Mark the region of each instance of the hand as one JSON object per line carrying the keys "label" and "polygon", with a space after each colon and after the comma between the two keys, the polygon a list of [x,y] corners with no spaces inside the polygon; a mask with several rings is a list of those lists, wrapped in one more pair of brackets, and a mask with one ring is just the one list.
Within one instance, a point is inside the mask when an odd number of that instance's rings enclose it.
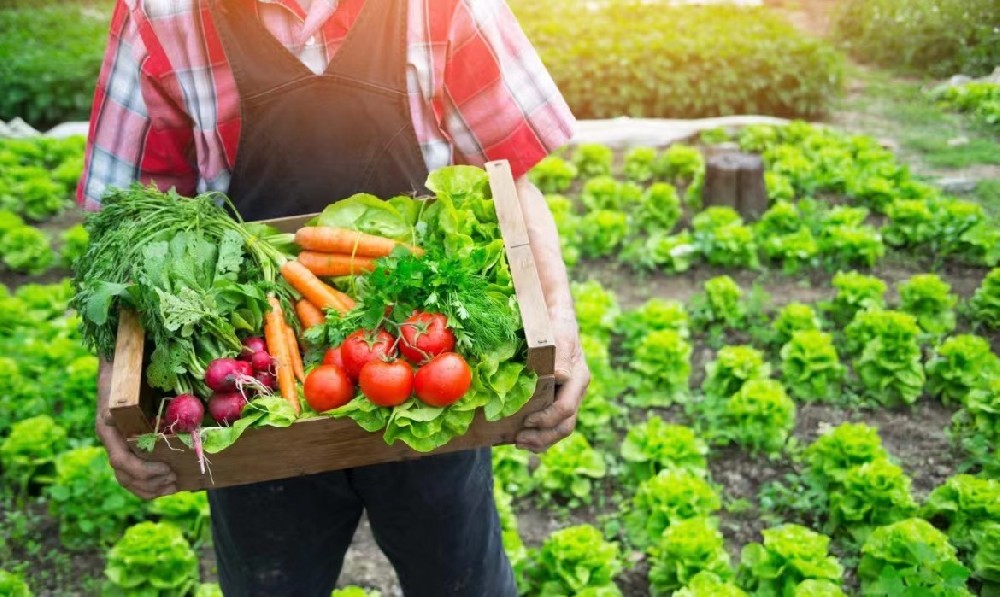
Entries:
{"label": "hand", "polygon": [[111,366],[102,361],[98,381],[98,410],[95,423],[95,431],[107,450],[110,462],[119,483],[135,495],[145,499],[150,499],[176,492],[176,476],[165,463],[146,461],[132,453],[125,439],[115,427],[109,410],[110,396]]}
{"label": "hand", "polygon": [[572,309],[563,309],[552,314],[552,322],[556,340],[556,355],[555,376],[557,384],[556,398],[552,405],[527,417],[522,430],[517,435],[516,442],[518,447],[536,452],[542,452],[572,433],[575,427],[577,414],[590,381],[590,372],[580,346],[579,332],[575,314]]}

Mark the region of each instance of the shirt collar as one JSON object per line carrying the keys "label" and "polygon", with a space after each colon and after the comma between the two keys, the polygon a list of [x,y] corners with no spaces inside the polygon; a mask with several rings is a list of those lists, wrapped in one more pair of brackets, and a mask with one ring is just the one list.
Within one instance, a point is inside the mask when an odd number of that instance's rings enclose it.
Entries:
{"label": "shirt collar", "polygon": [[314,36],[333,15],[339,4],[339,0],[313,0],[308,13],[304,11],[297,0],[257,0],[263,4],[271,4],[283,7],[293,14],[303,22],[303,27],[296,40],[296,45],[303,45],[310,37]]}

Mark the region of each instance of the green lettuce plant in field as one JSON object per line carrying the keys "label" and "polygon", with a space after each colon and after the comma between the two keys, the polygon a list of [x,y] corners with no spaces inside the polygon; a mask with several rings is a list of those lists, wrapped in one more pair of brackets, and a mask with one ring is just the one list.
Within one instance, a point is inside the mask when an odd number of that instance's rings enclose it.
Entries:
{"label": "green lettuce plant in field", "polygon": [[762,531],[763,543],[750,543],[743,548],[737,579],[741,586],[755,595],[791,595],[802,581],[811,579],[828,581],[840,584],[843,568],[834,556],[828,554],[829,538],[799,525],[787,524]]}
{"label": "green lettuce plant in field", "polygon": [[954,437],[961,441],[965,448],[976,456],[984,456],[993,448],[998,466],[1000,466],[1000,451],[995,448],[1000,442],[1000,378],[993,377],[970,391],[965,398],[963,407],[953,416],[951,433]]}
{"label": "green lettuce plant in field", "polygon": [[170,524],[145,521],[129,528],[121,539],[108,551],[105,572],[108,581],[104,595],[182,595],[194,590],[199,580],[198,557],[178,528]]}
{"label": "green lettuce plant in field", "polygon": [[724,275],[707,280],[704,285],[704,292],[693,297],[689,303],[692,321],[697,329],[706,329],[730,327],[736,327],[742,324],[746,316],[746,307],[742,304],[743,291],[731,277]]}
{"label": "green lettuce plant in field", "polygon": [[727,399],[740,390],[747,381],[757,379],[766,379],[770,373],[770,366],[766,361],[762,352],[750,346],[744,345],[735,345],[722,347],[718,352],[715,360],[706,364],[706,378],[702,389],[707,396],[718,399]]}
{"label": "green lettuce plant in field", "polygon": [[823,327],[822,320],[812,307],[804,303],[793,302],[784,306],[774,320],[771,327],[774,334],[774,343],[778,346],[783,346],[790,341],[796,332],[805,331],[820,331]]}
{"label": "green lettuce plant in field", "polygon": [[598,280],[590,280],[586,282],[572,284],[571,289],[575,304],[578,322],[582,333],[590,334],[600,338],[606,338],[609,334],[620,311],[617,298],[612,290],[604,288]]}
{"label": "green lettuce plant in field", "polygon": [[971,391],[984,383],[983,379],[989,379],[1000,374],[1000,359],[992,351],[989,342],[984,338],[970,334],[960,334],[948,338],[935,348],[933,356],[928,360],[926,367],[928,391],[939,398],[945,404],[963,405]]}
{"label": "green lettuce plant in field", "polygon": [[540,456],[540,463],[532,475],[533,486],[537,489],[541,499],[548,500],[552,495],[566,499],[571,507],[591,503],[593,498],[593,481],[603,479],[606,473],[606,466],[601,454],[592,448],[584,436],[579,433],[574,433],[550,448]]}
{"label": "green lettuce plant in field", "polygon": [[67,439],[65,430],[55,422],[51,416],[42,414],[16,422],[12,425],[10,435],[0,443],[0,463],[3,467],[4,479],[15,488],[24,491],[33,482],[42,485],[50,484],[54,477],[56,456],[66,447]]}
{"label": "green lettuce plant in field", "polygon": [[700,439],[690,427],[668,423],[656,415],[650,415],[644,423],[630,428],[621,446],[621,455],[630,479],[640,482],[653,477],[663,470],[685,470],[703,477],[707,474],[706,456],[708,452],[708,448],[704,441]]}
{"label": "green lettuce plant in field", "polygon": [[854,353],[853,366],[866,397],[884,406],[890,407],[913,404],[922,393],[925,380],[924,370],[921,361],[922,354],[919,343],[920,330],[914,317],[908,314],[892,311],[877,310],[860,312],[845,330],[849,350]]}
{"label": "green lettuce plant in field", "polygon": [[744,225],[741,216],[730,208],[714,206],[708,208],[695,216],[692,221],[695,244],[708,262],[713,265],[735,267],[754,267],[758,266],[757,249],[752,229]]}
{"label": "green lettuce plant in field", "polygon": [[180,528],[189,542],[196,546],[208,541],[211,537],[209,520],[210,514],[208,499],[205,492],[180,491],[176,493],[154,499],[149,504],[147,510],[161,522],[168,522]]}
{"label": "green lettuce plant in field", "polygon": [[634,215],[635,223],[646,232],[659,231],[668,233],[674,229],[682,214],[680,200],[675,187],[669,183],[657,182],[649,186],[645,191]]}
{"label": "green lettuce plant in field", "polygon": [[565,262],[568,267],[572,267],[578,262],[580,250],[576,240],[579,217],[574,212],[573,202],[565,196],[557,194],[546,194],[545,198],[555,221],[559,236],[561,251]]}
{"label": "green lettuce plant in field", "polygon": [[885,459],[880,459],[849,469],[837,489],[831,491],[829,505],[830,512],[828,526],[831,532],[844,529],[861,540],[874,528],[906,518],[915,512],[917,505],[911,494],[911,480],[900,467]]}
{"label": "green lettuce plant in field", "polygon": [[680,144],[674,144],[670,146],[655,159],[652,167],[656,178],[677,185],[690,185],[695,178],[704,171],[704,158],[700,150],[696,147]]}
{"label": "green lettuce plant in field", "polygon": [[653,297],[638,307],[621,313],[615,323],[616,331],[624,336],[624,347],[633,351],[650,332],[671,330],[676,332],[686,339],[689,337],[689,321],[687,312],[683,304],[676,300]]}
{"label": "green lettuce plant in field", "polygon": [[889,223],[882,229],[883,237],[887,243],[896,247],[915,247],[921,245],[937,238],[937,221],[928,202],[921,199],[897,199],[888,208]]}
{"label": "green lettuce plant in field", "polygon": [[577,147],[573,157],[573,163],[576,167],[580,176],[587,178],[591,178],[604,175],[610,175],[612,170],[613,152],[609,147],[599,144],[582,144]]}
{"label": "green lettuce plant in field", "polygon": [[753,453],[762,452],[769,455],[774,455],[780,452],[794,427],[796,410],[794,402],[789,398],[780,382],[768,379],[750,379],[727,401],[725,409],[726,429],[722,432],[737,444],[748,449]]}
{"label": "green lettuce plant in field", "polygon": [[762,214],[760,218],[753,226],[755,237],[762,244],[767,238],[777,236],[795,233],[802,229],[805,225],[802,215],[796,205],[788,201],[776,201]]}
{"label": "green lettuce plant in field", "polygon": [[941,337],[954,329],[956,322],[954,308],[958,299],[951,292],[951,286],[935,274],[915,275],[899,286],[901,310],[914,316],[923,331],[934,337]]}
{"label": "green lettuce plant in field", "polygon": [[794,589],[793,597],[845,597],[846,595],[841,587],[839,582],[835,583],[827,580],[807,579],[798,584]]}
{"label": "green lettuce plant in field", "polygon": [[531,478],[529,469],[530,453],[517,448],[511,444],[505,444],[492,447],[492,468],[496,486],[512,496],[520,496],[526,494],[531,488]]}
{"label": "green lettuce plant in field", "polygon": [[632,544],[640,548],[644,548],[657,542],[666,528],[678,521],[699,517],[710,516],[721,507],[721,499],[717,491],[702,476],[688,470],[665,470],[640,484],[625,514],[625,527],[627,536]]}
{"label": "green lettuce plant in field", "polygon": [[587,210],[600,210],[621,211],[632,208],[641,203],[643,192],[640,186],[630,182],[622,182],[609,175],[605,175],[592,178],[584,183],[580,196],[581,201]]}
{"label": "green lettuce plant in field", "polygon": [[577,175],[577,170],[574,165],[556,156],[548,156],[537,163],[529,173],[529,177],[542,193],[561,193],[568,189]]}
{"label": "green lettuce plant in field", "polygon": [[644,240],[636,239],[629,243],[622,252],[621,259],[634,267],[652,269],[660,269],[668,273],[677,273],[686,271],[690,269],[697,255],[698,250],[690,233],[685,229],[673,235],[659,231],[655,231]]}
{"label": "green lettuce plant in field", "polygon": [[970,311],[974,322],[989,329],[1000,329],[1000,267],[990,271],[986,276],[970,301]]}
{"label": "green lettuce plant in field", "polygon": [[947,537],[922,518],[909,518],[874,530],[867,538],[861,549],[862,555],[858,570],[863,595],[890,595],[923,594],[945,597],[971,597],[972,593],[965,587],[969,572],[957,559],[955,549],[948,541]]}
{"label": "green lettuce plant in field", "polygon": [[994,583],[1000,582],[1000,559],[996,544],[989,542],[1000,536],[1000,485],[1000,481],[961,473],[950,478],[930,493],[919,514],[947,534],[950,543],[957,548],[959,556],[972,570],[973,576]]}
{"label": "green lettuce plant in field", "polygon": [[494,490],[494,499],[497,509],[501,525],[504,550],[511,564],[519,590],[527,591],[526,568],[530,560],[527,548],[524,545],[518,530],[518,521],[512,505],[512,497],[496,484]]}
{"label": "green lettuce plant in field", "polygon": [[839,486],[845,481],[848,472],[854,468],[873,461],[886,459],[890,456],[883,446],[876,428],[860,423],[844,423],[824,431],[805,451],[804,458],[810,472],[824,487]]}
{"label": "green lettuce plant in field", "polygon": [[764,255],[769,261],[780,264],[783,272],[787,274],[794,274],[815,264],[820,253],[820,246],[811,232],[808,228],[803,228],[795,232],[768,237],[758,242]]}
{"label": "green lettuce plant in field", "polygon": [[972,81],[961,85],[947,85],[932,91],[931,95],[936,100],[938,104],[946,108],[973,114],[977,118],[984,123],[1000,130],[1000,84],[986,81]]}
{"label": "green lettuce plant in field", "polygon": [[20,575],[16,574],[0,569],[0,594],[10,597],[31,597],[32,593],[28,585]]}
{"label": "green lettuce plant in field", "polygon": [[584,257],[591,258],[605,257],[615,252],[621,245],[627,236],[629,229],[627,217],[625,213],[615,210],[600,209],[589,212],[580,218],[578,227],[581,253]]}
{"label": "green lettuce plant in field", "polygon": [[30,226],[23,226],[5,233],[0,241],[0,254],[6,267],[14,271],[34,275],[40,275],[49,269],[55,261],[55,254],[51,248],[48,236],[42,231]]}
{"label": "green lettuce plant in field", "polygon": [[747,593],[731,582],[725,581],[717,575],[709,572],[700,572],[694,576],[686,586],[679,590],[673,593],[673,597],[747,597]]}
{"label": "green lettuce plant in field", "polygon": [[62,545],[71,550],[81,550],[96,547],[107,547],[119,540],[128,525],[142,516],[142,502],[120,485],[110,465],[106,451],[100,447],[83,447],[61,453],[55,460],[56,475],[52,483],[46,490],[50,512],[59,522],[59,537]]}
{"label": "green lettuce plant in field", "polygon": [[655,148],[649,147],[634,147],[627,152],[624,157],[624,174],[627,180],[638,182],[648,182],[654,177],[653,164],[657,157],[657,152]]}
{"label": "green lettuce plant in field", "polygon": [[721,580],[729,580],[733,576],[722,533],[718,530],[717,523],[707,517],[699,517],[676,522],[666,529],[658,542],[649,549],[651,565],[649,575],[650,586],[654,595],[668,595],[691,582],[696,575],[703,572],[711,573]]}
{"label": "green lettuce plant in field", "polygon": [[672,403],[684,403],[688,396],[688,381],[690,374],[690,361],[692,347],[680,332],[670,330],[652,331],[642,339],[635,350],[632,366],[640,376],[640,384],[637,392],[628,398],[631,405],[644,407],[657,406],[668,406]]}
{"label": "green lettuce plant in field", "polygon": [[819,240],[819,250],[825,263],[832,268],[855,266],[874,267],[885,254],[885,249],[881,235],[876,229],[870,226],[833,226],[825,229],[824,233]]}
{"label": "green lettuce plant in field", "polygon": [[796,192],[791,180],[786,176],[773,171],[767,171],[765,174],[765,184],[768,191],[769,198],[774,202],[792,202],[795,198]]}
{"label": "green lettuce plant in field", "polygon": [[586,398],[581,405],[577,415],[576,429],[592,442],[612,441],[613,435],[612,420],[621,415],[622,411],[618,398],[629,385],[629,381],[621,371],[612,367],[609,358],[606,341],[588,334],[581,334],[581,344],[591,375],[591,379]]}
{"label": "green lettuce plant in field", "polygon": [[86,251],[88,245],[89,239],[86,229],[82,225],[78,224],[63,231],[60,236],[61,243],[60,256],[61,261],[64,266],[72,268],[76,262]]}
{"label": "green lettuce plant in field", "polygon": [[887,290],[886,283],[875,277],[852,272],[839,272],[832,278],[832,284],[836,291],[834,298],[827,306],[827,310],[834,321],[841,325],[847,325],[859,311],[886,307],[884,296]]}
{"label": "green lettuce plant in field", "polygon": [[825,402],[834,400],[839,396],[844,370],[830,334],[813,330],[795,332],[789,341],[781,350],[781,372],[782,378],[789,391],[795,398],[808,402]]}
{"label": "green lettuce plant in field", "polygon": [[571,595],[590,595],[594,597],[612,597],[621,595],[614,583],[614,578],[621,572],[622,566],[619,560],[619,549],[616,543],[606,541],[597,529],[589,525],[577,525],[554,532],[547,538],[531,562],[528,574],[531,586],[530,594],[548,597]]}

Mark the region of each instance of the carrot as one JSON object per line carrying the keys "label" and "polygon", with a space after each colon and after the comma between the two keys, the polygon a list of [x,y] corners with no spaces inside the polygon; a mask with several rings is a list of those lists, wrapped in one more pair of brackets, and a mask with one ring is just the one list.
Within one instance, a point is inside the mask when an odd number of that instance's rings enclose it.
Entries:
{"label": "carrot", "polygon": [[316,325],[322,324],[325,318],[321,310],[306,299],[303,298],[297,302],[295,307],[297,315],[304,329],[308,329]]}
{"label": "carrot", "polygon": [[302,251],[298,256],[298,261],[314,274],[318,276],[335,276],[356,275],[375,270],[375,264],[373,258],[353,256],[349,254],[316,252],[317,251]]}
{"label": "carrot", "polygon": [[327,284],[327,288],[337,297],[340,302],[345,308],[345,312],[349,311],[354,308],[356,303],[350,296],[345,293],[338,290],[328,285]]}
{"label": "carrot", "polygon": [[290,403],[296,415],[300,412],[298,397],[290,353],[285,329],[287,325],[284,320],[282,309],[279,301],[273,295],[267,298],[272,309],[265,315],[265,340],[275,362],[277,382],[282,397]]}
{"label": "carrot", "polygon": [[332,289],[321,281],[301,263],[290,260],[281,265],[281,272],[286,281],[310,302],[320,309],[335,309],[342,313],[346,313],[348,309],[341,302],[338,296],[332,292]]}
{"label": "carrot", "polygon": [[295,242],[302,248],[313,251],[320,251],[330,253],[339,253],[367,257],[384,257],[389,255],[396,246],[405,246],[418,256],[424,254],[420,248],[379,236],[362,233],[351,229],[319,226],[321,227],[302,227],[295,233]]}
{"label": "carrot", "polygon": [[295,378],[304,383],[305,379],[303,362],[297,338],[292,327],[286,323],[285,327],[287,343],[291,361],[292,368]]}

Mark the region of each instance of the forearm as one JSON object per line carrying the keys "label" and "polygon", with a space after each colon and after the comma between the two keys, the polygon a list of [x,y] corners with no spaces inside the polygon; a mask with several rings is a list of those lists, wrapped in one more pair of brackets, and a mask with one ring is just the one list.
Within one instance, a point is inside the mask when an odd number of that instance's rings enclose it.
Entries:
{"label": "forearm", "polygon": [[549,312],[553,316],[576,319],[566,266],[563,260],[557,228],[543,195],[535,185],[525,176],[517,180],[518,194],[520,199],[531,247]]}

